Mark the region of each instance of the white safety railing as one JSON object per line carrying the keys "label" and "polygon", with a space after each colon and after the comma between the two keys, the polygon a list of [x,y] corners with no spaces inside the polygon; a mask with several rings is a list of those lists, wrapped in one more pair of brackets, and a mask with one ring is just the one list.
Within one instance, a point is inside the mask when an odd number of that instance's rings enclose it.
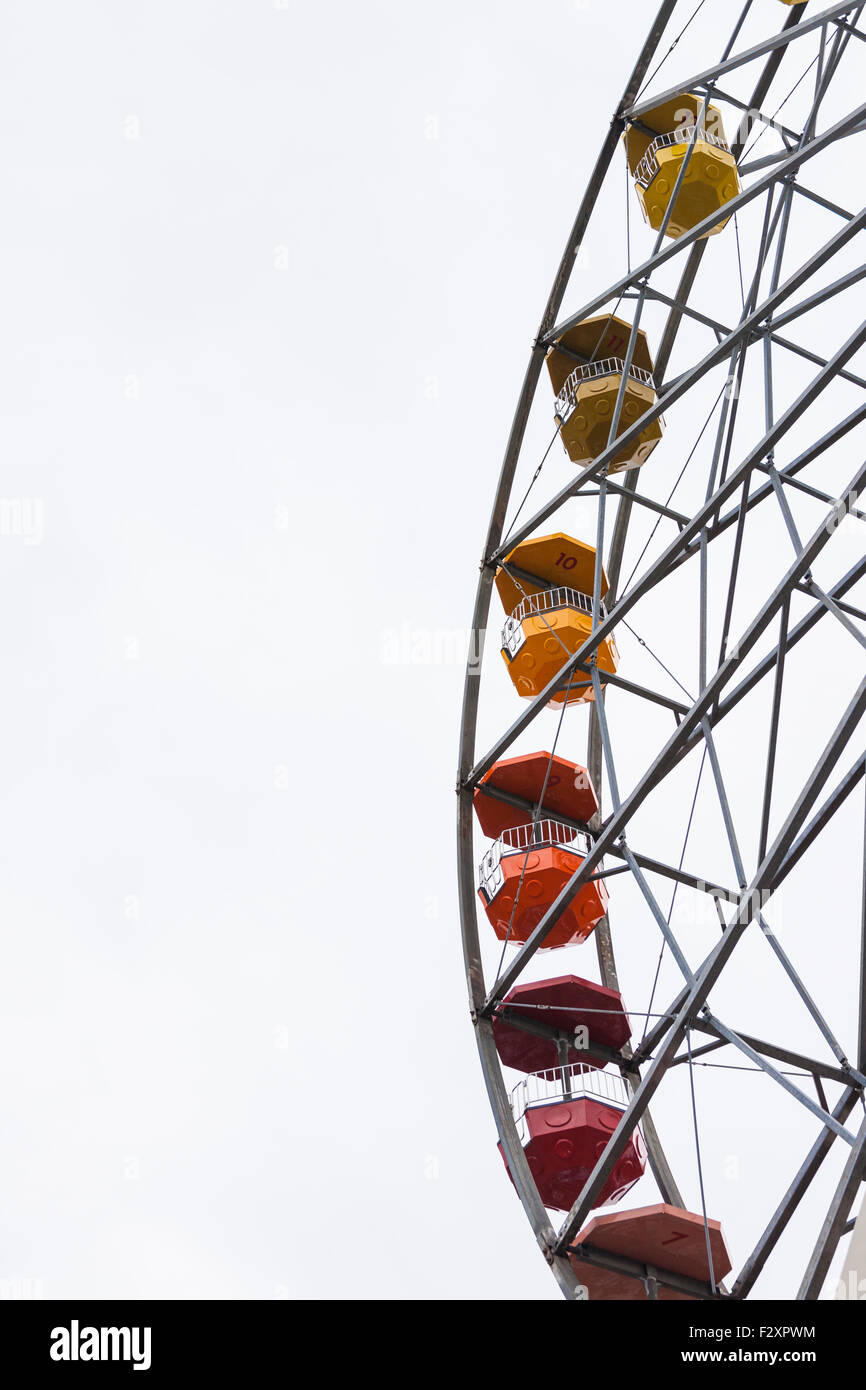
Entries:
{"label": "white safety railing", "polygon": [[[528,616],[539,615],[561,608],[569,608],[591,615],[593,602],[591,596],[564,586],[559,586],[526,596],[508,617],[502,631],[502,645],[512,660],[525,640],[521,624]],[[600,621],[605,619],[607,615],[605,604],[600,602]]]}
{"label": "white safety railing", "polygon": [[502,633],[502,647],[508,654],[509,658],[513,660],[523,644],[525,638],[521,623],[510,616],[505,622]]}
{"label": "white safety railing", "polygon": [[715,147],[727,153],[731,153],[730,148],[725,140],[702,127],[691,125],[659,136],[651,143],[636,168],[634,176],[637,183],[646,189],[660,169],[656,156],[658,150],[680,144],[691,144],[696,140]]}
{"label": "white safety railing", "polygon": [[543,819],[535,822],[506,829],[500,838],[503,857],[533,847],[565,846],[586,856],[592,846],[588,834],[553,819]]}
{"label": "white safety railing", "polygon": [[592,842],[588,834],[558,821],[546,818],[530,823],[507,829],[483,856],[478,869],[479,887],[490,902],[504,885],[503,859],[509,856],[554,846],[563,848],[575,855],[575,868],[579,867],[579,862],[589,853]]}
{"label": "white safety railing", "polygon": [[629,1103],[629,1088],[620,1073],[597,1069],[582,1063],[577,1063],[527,1075],[512,1089],[510,1098],[513,1116],[522,1140],[526,1137],[524,1119],[527,1110],[539,1106],[566,1102],[587,1097],[624,1111]]}
{"label": "white safety railing", "polygon": [[[601,360],[577,365],[566,379],[555,401],[555,416],[563,420],[575,407],[578,389],[582,382],[598,378],[613,376],[622,376],[625,372],[625,363],[623,359],[609,357]],[[633,364],[630,368],[628,375],[640,383],[654,390],[654,379],[650,372]]]}
{"label": "white safety railing", "polygon": [[569,607],[588,614],[592,613],[592,596],[563,585],[555,588],[545,589],[533,594],[526,595],[509,616],[520,623],[528,616],[541,614],[558,608]]}
{"label": "white safety railing", "polygon": [[489,903],[495,897],[504,884],[504,872],[501,865],[502,851],[501,841],[497,840],[488,850],[483,857],[479,865],[478,876],[479,889],[484,893]]}

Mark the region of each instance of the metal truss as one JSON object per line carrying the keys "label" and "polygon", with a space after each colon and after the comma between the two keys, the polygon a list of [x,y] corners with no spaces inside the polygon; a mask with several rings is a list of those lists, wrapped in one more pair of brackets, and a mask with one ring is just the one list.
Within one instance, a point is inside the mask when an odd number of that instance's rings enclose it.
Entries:
{"label": "metal truss", "polygon": [[[863,647],[865,611],[847,597],[866,573],[866,555],[825,591],[815,580],[814,564],[833,542],[842,515],[863,523],[866,511],[856,503],[866,483],[866,460],[853,467],[840,500],[808,468],[862,444],[866,395],[820,429],[818,406],[839,383],[858,393],[866,386],[853,364],[866,340],[866,323],[851,322],[850,293],[866,275],[866,263],[851,268],[843,259],[866,229],[866,207],[851,213],[818,190],[822,153],[866,130],[866,102],[825,126],[822,109],[842,63],[866,36],[859,23],[866,0],[849,0],[810,14],[803,3],[788,10],[781,31],[745,49],[736,46],[753,1],[745,2],[719,62],[648,96],[642,92],[652,63],[683,15],[681,0],[664,0],[632,72],[587,185],[535,338],[508,440],[480,565],[462,715],[457,792],[460,914],[470,1003],[486,1088],[511,1176],[545,1258],[567,1299],[578,1295],[568,1251],[639,1122],[663,1200],[684,1205],[648,1107],[668,1075],[707,1053],[732,1049],[818,1122],[818,1135],[728,1293],[580,1245],[581,1260],[643,1278],[652,1297],[661,1285],[698,1298],[746,1298],[837,1138],[847,1151],[844,1169],[796,1297],[817,1298],[866,1172],[866,1124],[851,1128],[851,1116],[866,1111],[866,881],[858,924],[860,1021],[855,1051],[849,1056],[799,970],[766,921],[763,908],[865,778],[866,753],[855,745],[866,710],[866,679],[851,692],[841,717],[826,726],[824,753],[802,776],[794,801],[783,809],[778,775],[780,716],[790,655],[806,639],[832,625]],[[597,1049],[631,1087],[632,1100],[558,1232],[543,1206],[514,1125],[493,1037],[492,1019],[559,918],[586,881],[628,873],[644,901],[647,922],[683,980],[637,1048]],[[747,183],[726,208],[731,217],[754,204],[762,226],[751,255],[738,322],[723,322],[700,307],[701,268],[716,213],[673,241],[660,228],[651,255],[565,318],[559,318],[569,279],[627,123],[686,91],[730,105],[782,147],[750,161],[745,125],[731,145]],[[477,922],[472,807],[474,788],[577,671],[593,682],[586,763],[597,789],[606,786],[611,809],[593,820],[590,852],[532,933],[492,982],[485,981]],[[598,512],[592,634],[487,750],[475,747],[483,650],[494,574],[509,553],[577,498],[592,498]],[[546,351],[568,327],[626,300],[633,305],[632,327],[606,449],[527,519],[505,531],[510,499]],[[617,673],[599,676],[598,646],[686,565],[694,572],[700,619],[698,689],[673,695]],[[681,763],[698,750],[720,812],[731,865],[727,885],[651,854],[631,839],[634,816]],[[816,1057],[740,1030],[710,1009],[710,994],[744,936],[759,931],[823,1041],[825,1055]],[[653,463],[615,483],[606,476],[611,460],[661,414],[688,430],[696,390],[705,380],[733,388],[720,392],[703,504],[689,515],[653,494]],[[746,846],[736,825],[716,735],[730,715],[756,690],[769,692],[770,708],[759,832],[755,846]],[[605,706],[609,699],[648,704],[671,715],[671,732],[632,786],[623,789]],[[770,509],[781,519],[789,548],[778,556],[778,580],[735,641],[732,629],[745,538]],[[656,359],[657,402],[633,426],[617,433],[642,313],[649,303],[668,312]],[[659,880],[709,895],[719,913],[719,936],[702,960],[690,959],[658,897]],[[623,564],[631,521],[642,511],[673,534],[639,574],[623,585]],[[805,316],[832,301],[851,331],[828,359],[802,339]],[[797,219],[809,207],[832,215],[822,245],[792,270],[782,273]],[[760,437],[743,446],[739,399],[745,373],[758,363],[765,423]],[[775,117],[791,77],[810,60],[814,74],[801,130]],[[791,404],[776,410],[779,355],[810,365],[814,374]],[[615,990],[619,983],[610,921],[605,917],[594,932],[602,982]],[[667,376],[684,321],[707,336],[704,353]],[[819,505],[819,525],[802,537],[790,507],[795,493]],[[724,593],[709,582],[709,563],[726,537],[729,555]],[[509,1023],[562,1044],[568,1040],[544,1024],[506,1012]],[[722,600],[720,648],[710,650],[710,612]],[[533,813],[532,803],[489,787],[489,794]],[[753,87],[740,91],[744,67],[761,66]],[[609,580],[605,617],[600,604],[602,560]],[[843,1088],[838,1100],[828,1101],[826,1084]],[[666,281],[672,266],[680,272],[675,292]]]}

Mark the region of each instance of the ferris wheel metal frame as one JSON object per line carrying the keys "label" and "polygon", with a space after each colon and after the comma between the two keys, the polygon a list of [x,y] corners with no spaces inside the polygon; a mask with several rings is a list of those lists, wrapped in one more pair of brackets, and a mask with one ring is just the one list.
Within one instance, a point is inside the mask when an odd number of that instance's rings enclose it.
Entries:
{"label": "ferris wheel metal frame", "polygon": [[[866,208],[852,214],[807,186],[801,175],[816,155],[866,127],[866,101],[819,134],[820,108],[849,45],[866,41],[858,24],[866,0],[846,0],[818,11],[804,3],[792,5],[779,32],[738,53],[734,47],[754,0],[742,5],[721,60],[648,97],[640,91],[671,22],[686,10],[681,0],[663,0],[602,145],[564,250],[532,349],[509,435],[480,565],[463,702],[457,786],[459,902],[470,1008],[488,1096],[509,1170],[539,1246],[566,1298],[581,1297],[568,1252],[639,1121],[653,1175],[666,1203],[684,1205],[650,1113],[649,1104],[691,1033],[705,1034],[707,1050],[731,1045],[810,1111],[822,1127],[730,1289],[662,1274],[661,1283],[693,1298],[746,1298],[837,1137],[849,1146],[847,1159],[795,1297],[817,1299],[866,1172],[866,1120],[856,1131],[846,1125],[866,1089],[866,888],[860,929],[859,1020],[855,1057],[848,1058],[778,940],[765,931],[780,964],[827,1041],[829,1057],[823,1060],[735,1031],[708,1009],[709,994],[752,921],[764,928],[759,903],[781,884],[865,776],[866,758],[861,751],[839,780],[837,767],[866,709],[866,680],[862,680],[791,805],[780,819],[775,798],[775,751],[787,654],[823,620],[839,623],[866,646],[859,622],[866,615],[844,597],[866,573],[865,555],[827,593],[813,580],[812,565],[832,539],[834,498],[798,475],[866,420],[866,400],[779,468],[773,451],[836,379],[866,385],[848,366],[866,340],[866,323],[860,324],[832,357],[824,359],[780,331],[866,276],[866,264],[810,294],[808,280],[866,228]],[[619,1064],[632,1099],[558,1232],[543,1205],[514,1123],[493,1033],[495,1012],[555,923],[606,854],[618,859],[633,877],[683,977],[682,987],[633,1053],[624,1048]],[[755,176],[731,199],[726,216],[767,197],[755,274],[737,324],[721,324],[690,305],[713,215],[672,241],[659,232],[652,253],[564,320],[557,320],[578,253],[627,124],[683,91],[720,99],[781,134],[782,151],[741,165],[745,136],[730,145],[742,173]],[[473,795],[482,778],[578,670],[593,683],[587,765],[597,788],[605,772],[612,810],[594,818],[591,851],[491,987],[485,980],[478,926],[473,843]],[[775,497],[792,541],[791,561],[733,648],[729,644],[736,557],[729,582],[725,640],[715,669],[703,643],[701,690],[695,699],[678,699],[607,671],[603,682],[672,712],[675,728],[631,791],[619,797],[613,748],[594,653],[644,596],[691,559],[699,564],[701,612],[707,605],[707,552],[718,535],[733,534],[735,558],[746,521],[762,501]],[[598,491],[597,575],[601,565],[607,503],[618,504],[606,561],[609,584],[606,617],[596,599],[592,634],[488,750],[476,750],[482,651],[495,572],[511,551],[589,485]],[[606,449],[530,517],[505,532],[507,511],[546,352],[566,328],[623,299],[633,302],[634,318],[625,360],[628,373],[644,306],[663,303],[668,315],[656,359],[657,400],[640,420],[617,434],[622,389]],[[641,493],[642,468],[628,471],[622,483],[607,479],[615,455],[715,369],[727,365],[729,382],[741,379],[749,352],[763,353],[766,395],[773,401],[773,348],[791,350],[818,368],[809,385],[775,418],[770,404],[765,433],[733,464],[736,392],[722,406],[714,469],[704,505],[688,516]],[[631,848],[625,835],[636,808],[696,746],[707,756],[740,883],[736,908],[701,965],[691,970],[646,876],[650,872],[713,894],[717,886]],[[746,875],[713,737],[717,725],[766,678],[773,683],[758,868]],[[789,130],[762,110],[786,54],[809,34],[818,34],[819,54],[809,116],[800,130]],[[640,506],[673,523],[677,534],[623,596],[618,592],[630,520]],[[840,225],[820,250],[783,279],[782,261],[793,205],[799,197],[835,212]],[[717,341],[704,356],[670,382],[665,377],[683,320],[704,324]],[[806,491],[831,509],[812,536],[800,537],[787,504],[788,488]],[[616,989],[618,979],[609,920],[605,917],[594,931],[602,982]],[[647,1269],[627,1259],[584,1250],[580,1258],[646,1279]],[[657,269],[678,258],[682,270],[674,296],[651,284]],[[742,68],[761,59],[761,74],[747,97],[728,90]],[[743,661],[772,627],[778,630],[773,648],[743,677]],[[817,1099],[810,1097],[778,1068],[793,1064],[816,1080]],[[806,593],[814,604],[799,622],[788,623],[793,594]],[[866,461],[852,475],[845,497],[856,501],[866,483]],[[821,1089],[824,1080],[842,1083],[842,1096],[831,1110]],[[770,806],[781,824],[770,835]],[[763,269],[769,269],[769,289],[761,295]]]}

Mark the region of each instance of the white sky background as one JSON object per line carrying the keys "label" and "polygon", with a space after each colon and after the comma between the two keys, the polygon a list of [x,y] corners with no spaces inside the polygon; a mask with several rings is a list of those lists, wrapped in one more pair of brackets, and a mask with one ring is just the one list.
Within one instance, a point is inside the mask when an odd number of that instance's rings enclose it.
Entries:
{"label": "white sky background", "polygon": [[[42,504],[41,544],[6,534],[0,544],[5,648],[0,1001],[0,1280],[38,1280],[46,1296],[557,1298],[499,1158],[466,1007],[454,881],[453,788],[462,675],[454,634],[468,623],[490,504],[526,358],[574,211],[654,7],[641,3],[333,3],[8,3],[0,27],[0,161],[5,181],[0,344],[3,496]],[[709,1200],[742,1260],[815,1133],[815,1122],[760,1078],[699,1072]],[[837,863],[810,858],[801,921],[790,903],[791,952],[828,1007],[842,968],[827,946],[836,901],[856,920],[860,799],[852,798]],[[805,668],[788,729],[808,768],[863,668],[855,643],[834,631],[825,648],[839,681],[815,718],[816,669]],[[645,1004],[659,941],[632,889],[613,879],[611,912],[627,1003]],[[572,308],[621,271],[625,189],[610,193],[566,306]],[[760,1032],[756,1013],[780,978],[766,951],[744,946],[743,987],[712,1001],[727,1022]],[[699,1210],[689,1112],[681,1087],[656,1116],[690,1206]],[[519,708],[492,649],[478,745],[490,743]],[[713,2],[707,27],[683,41],[666,80],[714,60],[730,7]],[[646,615],[641,631],[693,678],[694,621],[672,642],[671,608]],[[742,774],[764,746],[746,731],[725,762],[746,817],[755,795]],[[651,465],[673,483],[693,433],[673,418]],[[639,848],[677,858],[693,771],[666,803],[675,831]],[[719,316],[737,313],[731,236],[716,238]],[[593,945],[536,961],[531,974],[597,974]],[[863,315],[855,291],[820,322],[829,353]],[[822,1188],[785,1248],[802,1265],[820,1222]],[[699,831],[705,871],[730,874],[710,809]],[[629,786],[646,737],[614,705]],[[770,518],[765,548],[748,559],[757,586],[788,541]],[[544,397],[520,476],[525,485],[552,427]],[[564,753],[581,759],[586,711],[571,712]],[[620,669],[652,684],[658,675],[634,643]],[[841,202],[858,203],[840,156],[827,173]],[[823,577],[825,586],[857,558],[857,533]],[[546,715],[523,748],[549,746],[556,716]],[[813,1035],[791,1014],[790,1045],[818,1049]],[[567,481],[569,464],[556,456],[542,497]],[[850,993],[833,1018],[854,1047]],[[769,1296],[792,1293],[784,1268],[758,1289]],[[798,362],[780,411],[813,373]],[[633,247],[652,248],[632,201]],[[712,938],[683,932],[697,962]],[[627,1205],[658,1200],[648,1177]],[[700,475],[678,500],[688,510],[703,485]],[[819,241],[840,224],[822,213]]]}

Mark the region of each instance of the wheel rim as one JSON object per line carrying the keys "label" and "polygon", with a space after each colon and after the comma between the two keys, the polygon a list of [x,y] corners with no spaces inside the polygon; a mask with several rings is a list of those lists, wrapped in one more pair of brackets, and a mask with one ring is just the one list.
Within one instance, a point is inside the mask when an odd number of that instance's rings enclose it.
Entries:
{"label": "wheel rim", "polygon": [[[845,1049],[785,949],[767,928],[764,892],[776,895],[863,778],[863,755],[853,756],[866,696],[862,682],[832,720],[826,711],[826,742],[786,802],[780,789],[785,671],[825,624],[844,629],[850,643],[863,642],[854,595],[866,561],[817,588],[813,572],[853,514],[866,477],[866,466],[853,467],[840,501],[828,495],[808,465],[845,451],[866,418],[856,360],[866,328],[851,320],[845,341],[828,356],[812,353],[812,377],[790,402],[776,386],[781,366],[810,336],[791,347],[793,312],[829,288],[815,274],[833,266],[846,294],[860,276],[846,265],[866,214],[849,215],[811,183],[803,195],[792,185],[866,120],[860,108],[835,113],[829,126],[819,119],[843,67],[863,4],[791,8],[778,32],[739,49],[736,43],[752,7],[745,5],[719,63],[668,88],[722,101],[747,85],[742,54],[760,58],[760,76],[741,105],[766,115],[787,92],[786,79],[815,55],[812,92],[797,146],[771,162],[748,159],[755,130],[742,128],[732,146],[741,169],[742,191],[729,205],[742,221],[762,207],[756,246],[745,246],[744,307],[720,324],[699,307],[711,242],[688,233],[666,243],[647,231],[649,256],[566,317],[559,317],[575,263],[628,124],[665,94],[638,96],[654,61],[676,33],[684,6],[671,0],[656,15],[592,173],[544,311],[515,414],[490,521],[474,609],[472,654],[466,673],[458,779],[458,861],[462,933],[472,1016],[487,1090],[508,1167],[539,1244],[566,1298],[581,1294],[567,1254],[631,1132],[640,1121],[661,1198],[675,1206],[685,1205],[650,1116],[649,1103],[674,1071],[682,1049],[723,1041],[800,1108],[809,1108],[801,1085],[784,1077],[780,1057],[755,1047],[706,1004],[747,934],[762,930],[778,967],[827,1045],[817,1061],[818,1097],[810,1109],[819,1134],[757,1238],[729,1292],[747,1297],[837,1137],[846,1160],[795,1294],[818,1297],[865,1166],[866,1133],[845,1124],[862,1094],[866,1056],[863,1026]],[[567,755],[588,723],[587,768],[597,787],[606,782],[611,805],[591,826],[598,836],[582,870],[549,909],[535,933],[538,946],[604,855],[616,854],[638,890],[668,958],[681,963],[682,990],[664,998],[665,1025],[647,1028],[631,1103],[559,1231],[545,1209],[514,1125],[492,1029],[496,1008],[534,959],[533,939],[490,982],[485,977],[475,891],[472,797],[484,774],[538,723],[545,701],[536,696],[489,749],[475,744],[494,572],[518,542],[558,526],[563,508],[596,492],[594,538],[609,578],[608,617],[598,616],[591,637],[556,677],[560,692],[580,661],[597,694],[588,716],[576,710]],[[664,306],[666,316],[656,355],[657,406],[685,444],[702,384],[723,383],[716,418],[708,418],[711,460],[704,472],[707,501],[673,517],[652,461],[613,480],[606,470],[636,422],[533,512],[510,504],[535,401],[553,407],[539,380],[546,352],[567,327],[623,303],[632,311],[631,354],[645,310]],[[604,699],[590,657],[605,635],[625,633],[651,598],[688,568],[697,570],[700,614],[698,694],[666,697],[677,726],[636,778],[623,779],[607,706],[660,695],[621,672]],[[683,949],[656,886],[665,873],[682,873],[675,850],[648,868],[631,849],[630,828],[675,771],[697,752],[720,811],[736,882],[725,931],[705,950]],[[770,688],[772,697],[756,849],[748,847],[730,804],[717,743],[726,719],[760,689]],[[771,506],[776,508],[791,542],[777,575],[734,632],[739,564],[748,538]],[[632,569],[635,514],[652,515],[678,533]],[[803,259],[791,256],[802,202],[836,220]],[[763,380],[764,429],[750,437],[738,402],[755,374]],[[594,931],[601,983],[617,989],[618,973],[608,921]],[[716,345],[670,367],[685,325],[716,332]],[[831,428],[809,429],[840,384],[849,389],[848,410]],[[791,500],[796,492],[824,510],[822,523],[808,532],[797,525]],[[727,535],[735,541],[727,585],[715,585],[708,572]],[[710,650],[709,631],[720,603],[722,639],[717,653]],[[781,661],[762,651],[772,624]],[[658,288],[672,271],[678,276],[675,293]],[[805,584],[812,607],[799,614]],[[832,295],[804,311],[817,313]]]}

